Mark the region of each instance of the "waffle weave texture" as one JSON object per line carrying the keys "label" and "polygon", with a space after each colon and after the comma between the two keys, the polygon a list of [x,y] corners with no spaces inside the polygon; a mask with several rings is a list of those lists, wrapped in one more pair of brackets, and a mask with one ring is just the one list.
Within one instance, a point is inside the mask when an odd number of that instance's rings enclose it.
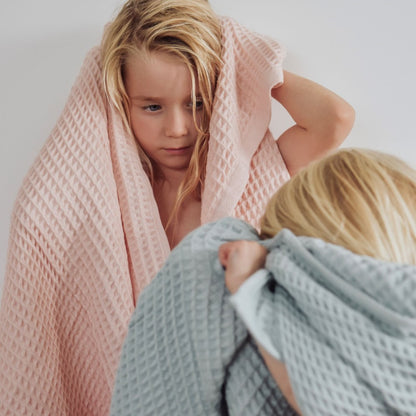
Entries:
{"label": "waffle weave texture", "polygon": [[164,266],[152,282],[142,292],[130,323],[117,374],[111,409],[111,416],[188,416],[217,415],[243,416],[278,415],[295,415],[273,380],[241,321],[228,300],[230,295],[224,284],[224,272],[218,260],[218,247],[226,241],[242,239],[257,240],[257,232],[243,221],[226,218],[214,223],[207,224],[187,236],[172,252]]}
{"label": "waffle weave texture", "polygon": [[[258,309],[266,308],[265,321],[257,321],[272,337],[273,346],[279,351],[280,359],[286,364],[294,393],[303,415],[326,416],[416,415],[416,266],[379,261],[373,258],[357,255],[343,248],[310,237],[297,237],[287,230],[283,230],[273,239],[261,242],[270,250],[266,263],[270,276],[259,299]],[[258,240],[255,230],[241,220],[226,218],[193,231],[173,252],[155,279],[142,293],[130,323],[117,376],[111,410],[111,415],[289,415],[294,414],[269,376],[242,323],[233,311],[224,282],[224,273],[219,263],[217,251],[222,242],[241,239]]]}
{"label": "waffle weave texture", "polygon": [[[0,415],[107,415],[109,410],[114,379],[127,326],[139,294],[162,266],[170,251],[168,241],[160,220],[150,183],[142,168],[134,138],[126,134],[119,115],[106,99],[102,87],[99,48],[94,48],[87,56],[61,116],[24,181],[17,197],[11,223],[7,266],[0,313]],[[256,226],[267,199],[289,176],[277,147],[268,129],[270,118],[270,88],[283,81],[282,63],[285,53],[276,42],[251,32],[230,19],[223,18],[223,67],[219,81],[213,111],[206,183],[202,199],[202,222],[208,222],[226,214],[243,218]]]}
{"label": "waffle weave texture", "polygon": [[294,392],[303,415],[330,416],[336,415],[353,416],[405,416],[416,415],[416,266],[386,262],[366,256],[360,256],[341,247],[308,237],[297,237],[288,230],[284,230],[268,243],[272,251],[267,258],[266,267],[271,273],[271,280],[277,284],[272,293],[269,284],[265,285],[261,302],[258,307],[270,308],[270,312],[261,316],[273,316],[273,320],[259,322],[273,338],[274,344],[286,365]]}

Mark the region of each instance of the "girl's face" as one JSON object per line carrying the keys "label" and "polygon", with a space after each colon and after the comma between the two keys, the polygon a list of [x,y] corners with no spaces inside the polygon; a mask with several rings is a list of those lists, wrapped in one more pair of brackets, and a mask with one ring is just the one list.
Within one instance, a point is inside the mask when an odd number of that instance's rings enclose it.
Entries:
{"label": "girl's face", "polygon": [[[193,119],[191,94],[192,88],[191,76],[186,65],[176,57],[167,53],[154,51],[146,54],[136,54],[127,60],[124,77],[126,91],[130,99],[130,119],[133,132],[137,140],[146,154],[165,175],[169,175],[169,171],[185,171],[188,166],[197,137],[197,130]],[[199,123],[202,112],[202,101],[199,97],[198,85],[196,85],[196,105],[197,123]]]}

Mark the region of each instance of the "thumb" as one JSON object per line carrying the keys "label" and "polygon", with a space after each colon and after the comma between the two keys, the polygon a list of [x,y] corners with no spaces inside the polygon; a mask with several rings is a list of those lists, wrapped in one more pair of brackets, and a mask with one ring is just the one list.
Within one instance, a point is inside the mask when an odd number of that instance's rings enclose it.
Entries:
{"label": "thumb", "polygon": [[220,263],[225,267],[226,269],[232,257],[236,250],[234,243],[234,242],[223,243],[219,248],[218,255]]}

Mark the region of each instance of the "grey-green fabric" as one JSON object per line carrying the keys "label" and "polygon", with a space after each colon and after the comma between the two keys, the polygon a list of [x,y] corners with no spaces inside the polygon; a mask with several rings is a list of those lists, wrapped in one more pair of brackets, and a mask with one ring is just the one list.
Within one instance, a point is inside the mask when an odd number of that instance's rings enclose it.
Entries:
{"label": "grey-green fabric", "polygon": [[[345,249],[311,238],[294,236],[289,230],[283,230],[273,239],[261,242],[270,250],[266,264],[271,279],[263,289],[260,306],[270,308],[266,325],[275,346],[287,367],[296,399],[304,415],[416,415],[416,270],[414,266],[384,262],[354,254]],[[229,302],[229,294],[224,284],[224,273],[216,255],[222,242],[242,239],[259,240],[256,231],[240,220],[228,218],[199,228],[185,238],[172,252],[163,268],[141,295],[131,321],[123,349],[112,400],[111,415],[290,415],[295,414],[281,394],[268,372],[253,342]]]}

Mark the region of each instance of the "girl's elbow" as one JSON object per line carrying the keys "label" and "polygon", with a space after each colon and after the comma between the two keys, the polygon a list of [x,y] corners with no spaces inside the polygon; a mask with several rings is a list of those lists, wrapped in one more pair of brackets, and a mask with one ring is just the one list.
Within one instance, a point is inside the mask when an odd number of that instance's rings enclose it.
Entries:
{"label": "girl's elbow", "polygon": [[345,102],[343,106],[339,110],[339,112],[338,117],[340,121],[345,127],[349,131],[351,130],[355,121],[355,111],[353,107],[349,104]]}
{"label": "girl's elbow", "polygon": [[354,124],[355,120],[355,112],[354,108],[350,105],[348,103],[344,102],[336,108],[333,118],[332,139],[335,145],[339,145],[343,142],[350,132]]}

